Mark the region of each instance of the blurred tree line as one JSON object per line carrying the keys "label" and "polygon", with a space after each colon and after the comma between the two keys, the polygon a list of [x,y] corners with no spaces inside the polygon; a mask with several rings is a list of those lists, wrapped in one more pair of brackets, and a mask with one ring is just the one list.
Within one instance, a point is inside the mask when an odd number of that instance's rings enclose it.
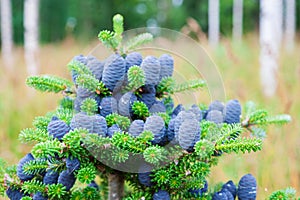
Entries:
{"label": "blurred tree line", "polygon": [[[179,30],[185,25],[187,17],[192,17],[197,20],[204,32],[208,31],[208,0],[199,0],[195,1],[189,0],[128,0],[124,2],[123,0],[40,0],[40,42],[45,43],[62,41],[68,34],[80,39],[90,39],[95,37],[101,29],[112,27],[111,17],[116,13],[122,14],[125,18],[125,28],[129,29],[148,26],[159,26]],[[259,0],[246,0],[244,3],[243,29],[244,33],[258,29],[259,13]],[[13,18],[14,40],[15,44],[22,44],[24,31],[23,24],[23,16],[24,0],[12,0]],[[222,35],[227,36],[231,36],[232,28],[232,12],[233,0],[220,0],[220,30]],[[297,13],[300,14],[300,4],[297,2]],[[300,22],[298,20],[297,28]]]}

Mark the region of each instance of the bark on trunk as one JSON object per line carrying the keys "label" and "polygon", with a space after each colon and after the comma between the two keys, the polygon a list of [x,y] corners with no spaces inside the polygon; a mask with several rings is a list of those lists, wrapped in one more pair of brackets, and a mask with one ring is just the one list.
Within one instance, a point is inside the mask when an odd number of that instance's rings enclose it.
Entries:
{"label": "bark on trunk", "polygon": [[219,42],[219,28],[220,24],[219,19],[219,0],[209,0],[208,21],[208,34],[209,44],[213,47],[217,46]]}
{"label": "bark on trunk", "polygon": [[233,5],[233,39],[236,40],[241,40],[242,36],[243,26],[243,0],[234,0]]}
{"label": "bark on trunk", "polygon": [[27,71],[29,75],[34,75],[38,73],[38,60],[39,38],[39,30],[38,26],[39,12],[39,0],[25,0],[24,5],[24,41],[25,55],[25,59],[27,67]]}
{"label": "bark on trunk", "polygon": [[285,9],[286,7],[285,14],[284,22],[285,26],[285,30],[284,34],[285,40],[285,46],[287,50],[291,52],[294,48],[294,42],[296,27],[296,9],[295,0],[285,0]]}
{"label": "bark on trunk", "polygon": [[109,200],[121,200],[123,196],[124,190],[124,178],[122,174],[117,172],[115,172],[110,174],[109,175],[108,179],[109,183]]}
{"label": "bark on trunk", "polygon": [[260,73],[261,81],[263,89],[265,96],[272,96],[275,94],[277,86],[277,77],[278,63],[279,53],[281,45],[282,35],[282,0],[260,0],[261,11],[260,16],[260,44],[261,48],[260,59],[260,66],[261,64]]}
{"label": "bark on trunk", "polygon": [[1,40],[2,46],[1,44],[2,54],[2,58],[4,62],[5,66],[8,70],[13,71],[12,69],[13,65],[13,55],[12,57],[13,49],[13,39],[12,20],[11,1],[9,0],[1,0],[1,26]]}

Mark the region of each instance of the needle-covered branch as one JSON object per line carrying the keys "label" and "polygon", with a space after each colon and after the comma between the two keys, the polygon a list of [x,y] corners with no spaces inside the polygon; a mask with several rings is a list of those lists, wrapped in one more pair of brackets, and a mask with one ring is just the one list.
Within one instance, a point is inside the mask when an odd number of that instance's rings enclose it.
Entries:
{"label": "needle-covered branch", "polygon": [[57,93],[63,91],[72,86],[72,83],[69,81],[68,80],[53,76],[48,75],[45,75],[41,76],[32,76],[27,78],[26,80],[26,84],[31,87],[43,92],[52,92]]}

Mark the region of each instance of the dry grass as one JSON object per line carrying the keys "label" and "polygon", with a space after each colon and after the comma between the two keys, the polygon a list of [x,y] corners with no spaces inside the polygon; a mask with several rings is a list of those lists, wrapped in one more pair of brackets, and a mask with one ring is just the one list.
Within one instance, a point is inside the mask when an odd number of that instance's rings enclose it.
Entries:
{"label": "dry grass", "polygon": [[[247,173],[251,173],[258,178],[259,190],[258,199],[264,199],[272,191],[290,186],[300,189],[300,171],[298,163],[300,160],[300,137],[299,133],[300,105],[299,81],[300,75],[300,59],[296,52],[300,50],[299,45],[292,54],[282,53],[280,71],[278,74],[279,84],[278,91],[275,97],[266,99],[261,93],[259,81],[259,52],[258,39],[252,35],[245,38],[243,43],[235,44],[228,40],[223,40],[220,47],[210,53],[219,70],[222,75],[226,92],[228,98],[239,98],[243,103],[249,100],[253,100],[263,107],[268,109],[272,114],[287,112],[293,117],[293,122],[281,128],[275,127],[271,127],[268,131],[268,136],[264,143],[264,149],[260,152],[243,155],[233,155],[223,156],[220,161],[220,165],[214,167],[209,182],[213,183],[221,181],[225,182],[230,179],[237,182],[241,176]],[[30,146],[20,144],[17,140],[17,136],[21,129],[31,126],[31,122],[33,118],[55,108],[59,95],[53,95],[37,93],[29,89],[25,85],[26,71],[23,58],[22,56],[23,52],[22,48],[15,48],[15,66],[12,73],[8,73],[1,69],[0,76],[0,157],[4,157],[10,163],[16,163],[19,158],[30,150]],[[95,46],[95,42],[90,45],[76,44],[70,39],[61,44],[48,45],[41,48],[40,59],[41,72],[70,78],[65,66],[72,57],[80,53],[87,54]],[[202,101],[207,102],[209,99],[207,95],[195,93],[197,101]],[[178,67],[178,73],[182,73],[191,74],[190,71],[183,70]]]}
{"label": "dry grass", "polygon": [[299,133],[300,105],[300,93],[299,89],[300,83],[299,79],[300,59],[296,54],[299,50],[299,45],[293,53],[288,54],[283,51],[280,60],[280,67],[278,75],[279,84],[276,96],[269,98],[265,98],[262,94],[260,89],[259,74],[259,52],[258,39],[250,35],[242,44],[234,44],[230,41],[225,40],[217,51],[213,56],[222,74],[227,94],[231,98],[237,98],[243,101],[252,100],[258,103],[273,114],[282,113],[288,113],[293,117],[293,122],[281,128],[275,126],[268,128],[268,135],[264,143],[263,151],[244,155],[232,155],[221,158],[220,166],[214,168],[211,178],[211,182],[225,181],[232,178],[236,183],[242,175],[249,172],[257,176],[259,187],[258,199],[263,199],[272,191],[291,186],[299,190],[300,186],[300,170],[299,166],[300,154],[299,142],[300,137]]}

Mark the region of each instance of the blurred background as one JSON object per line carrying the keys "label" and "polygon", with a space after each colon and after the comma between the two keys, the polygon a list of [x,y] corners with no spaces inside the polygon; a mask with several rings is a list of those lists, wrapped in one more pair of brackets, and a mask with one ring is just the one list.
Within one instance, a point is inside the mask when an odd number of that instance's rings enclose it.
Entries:
{"label": "blurred background", "polygon": [[19,144],[18,135],[23,128],[30,127],[33,118],[54,109],[61,95],[40,94],[26,87],[25,80],[28,75],[43,74],[50,74],[70,78],[66,65],[75,55],[82,54],[86,55],[98,44],[97,35],[100,30],[112,28],[112,16],[118,12],[125,17],[125,30],[142,27],[162,27],[175,30],[188,35],[204,47],[217,66],[221,74],[228,99],[237,98],[244,104],[248,100],[253,100],[260,106],[269,110],[271,114],[288,113],[293,117],[293,122],[281,128],[275,126],[269,127],[262,152],[223,156],[220,161],[220,165],[214,167],[209,180],[211,184],[231,179],[236,183],[243,174],[251,173],[257,178],[259,187],[258,199],[265,199],[272,191],[291,186],[300,191],[300,81],[299,31],[300,25],[300,0],[199,0],[195,1],[181,0],[85,0],[1,0],[1,31],[0,86],[0,156],[6,159],[10,163],[17,163],[20,157],[31,150],[31,146]]}

